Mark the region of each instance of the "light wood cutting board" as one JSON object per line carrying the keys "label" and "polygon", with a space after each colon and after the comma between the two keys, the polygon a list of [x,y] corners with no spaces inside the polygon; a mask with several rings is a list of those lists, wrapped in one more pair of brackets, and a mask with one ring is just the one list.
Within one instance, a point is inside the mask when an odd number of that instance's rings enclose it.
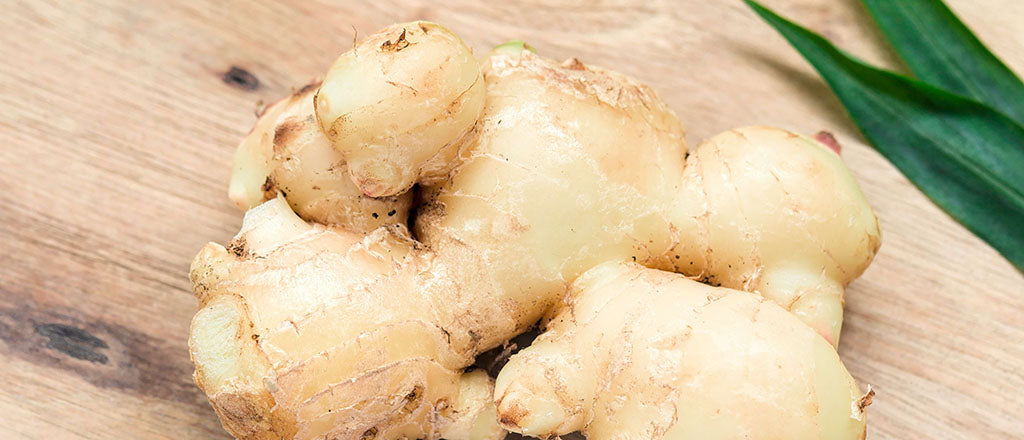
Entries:
{"label": "light wood cutting board", "polygon": [[[869,438],[1013,438],[1024,433],[1024,278],[996,253],[941,212],[864,142],[825,85],[786,43],[738,1],[447,1],[379,0],[371,2],[313,1],[302,4],[205,0],[133,2],[115,0],[64,2],[10,0],[0,4],[0,379],[0,439],[191,439],[227,437],[193,381],[185,341],[196,305],[185,276],[191,257],[207,241],[226,242],[239,227],[241,216],[225,199],[230,157],[237,142],[251,127],[258,102],[270,102],[323,73],[336,55],[350,47],[355,29],[364,35],[392,22],[426,18],[448,25],[480,53],[508,39],[525,39],[549,57],[574,57],[636,76],[653,85],[686,123],[690,145],[727,128],[753,124],[774,125],[806,133],[832,130],[844,147],[844,156],[882,222],[884,243],[874,265],[850,289],[840,354],[861,385],[872,384],[878,393],[869,412]],[[766,3],[874,63],[900,66],[856,0],[774,0]],[[951,6],[1016,72],[1024,72],[1024,2],[1013,0],[951,0]]]}

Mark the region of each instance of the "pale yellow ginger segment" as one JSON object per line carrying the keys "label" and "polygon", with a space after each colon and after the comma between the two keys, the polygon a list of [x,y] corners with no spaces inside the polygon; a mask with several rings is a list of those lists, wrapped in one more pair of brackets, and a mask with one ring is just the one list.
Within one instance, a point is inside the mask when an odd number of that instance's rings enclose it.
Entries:
{"label": "pale yellow ginger segment", "polygon": [[348,164],[351,179],[365,194],[376,197],[401,194],[418,181],[430,182],[445,177],[458,150],[457,142],[475,123],[484,103],[484,88],[478,63],[467,46],[447,28],[431,22],[416,21],[392,25],[366,38],[334,61],[316,96],[316,113],[323,130]]}
{"label": "pale yellow ginger segment", "polygon": [[491,54],[483,64],[488,99],[480,121],[465,141],[466,147],[449,181],[427,189],[427,203],[416,220],[417,236],[434,249],[442,249],[457,241],[481,254],[500,284],[498,298],[512,302],[526,312],[520,317],[524,325],[532,324],[560,298],[566,286],[581,272],[602,261],[635,259],[657,267],[671,268],[666,258],[672,242],[670,220],[666,216],[682,180],[685,146],[682,129],[676,118],[649,88],[630,78],[574,61],[560,65],[524,50],[501,49]]}
{"label": "pale yellow ginger segment", "polygon": [[842,324],[843,287],[864,271],[879,248],[880,234],[877,220],[856,183],[838,155],[814,140],[779,129],[767,127],[747,127],[722,133],[702,143],[688,157],[683,189],[680,193],[674,218],[684,244],[674,250],[679,270],[711,284],[757,292],[793,312],[832,343],[837,344]]}
{"label": "pale yellow ginger segment", "polygon": [[289,97],[265,109],[256,122],[249,134],[244,138],[235,151],[233,158],[231,178],[228,192],[229,198],[236,207],[244,211],[256,206],[277,195],[269,186],[265,186],[270,175],[273,158],[273,135],[277,119],[288,105]]}
{"label": "pale yellow ginger segment", "polygon": [[[209,297],[204,306],[193,319],[189,344],[192,360],[196,367],[194,380],[209,398],[225,429],[239,438],[266,440],[288,438],[295,433],[294,417],[289,413],[278,408],[273,398],[263,385],[262,378],[268,374],[269,366],[252,337],[251,326],[246,316],[247,312],[243,299],[233,295],[215,294]],[[224,248],[210,244],[201,255],[223,252]],[[212,277],[218,276],[212,272],[206,273]]]}
{"label": "pale yellow ginger segment", "polygon": [[[485,373],[479,370],[460,375],[423,359],[411,359],[385,369],[366,370],[362,380],[336,385],[303,407],[298,414],[300,421],[308,417],[313,419],[304,428],[310,432],[326,432],[328,438],[365,438],[434,438],[480,440],[495,440],[503,438],[506,433],[496,422],[495,410],[492,402],[493,382]],[[378,414],[391,414],[385,423],[368,431],[358,422]],[[405,394],[390,394],[380,393],[371,399],[355,400],[358,396],[364,396],[374,389],[408,389],[411,384],[411,391]],[[325,411],[323,403],[331,400],[352,402],[351,406]],[[423,433],[423,426],[433,426],[435,431]],[[421,387],[418,383],[429,383],[430,387]],[[458,396],[452,401],[451,396]]]}
{"label": "pale yellow ginger segment", "polygon": [[625,263],[608,263],[590,270],[573,284],[565,306],[535,343],[512,357],[496,379],[495,392],[499,417],[505,428],[541,438],[581,430],[591,440],[616,439],[862,439],[866,428],[861,393],[828,342],[781,307],[750,293],[708,286],[675,274]]}
{"label": "pale yellow ginger segment", "polygon": [[[190,343],[198,384],[208,394],[226,429],[240,439],[288,438],[303,439],[334,438],[439,438],[441,431],[455,425],[451,439],[482,438],[501,432],[494,417],[493,401],[482,397],[478,376],[467,389],[461,371],[472,363],[474,354],[513,331],[516,324],[503,305],[485,297],[453,294],[454,286],[473,292],[490,290],[488,280],[469,276],[473,263],[452,256],[448,261],[463,263],[464,272],[455,273],[438,257],[415,244],[402,226],[387,226],[366,235],[306,223],[296,216],[280,196],[247,212],[241,231],[227,248],[211,244],[193,262],[191,277],[202,305],[193,322]],[[490,333],[485,340],[476,335]]]}
{"label": "pale yellow ginger segment", "polygon": [[312,83],[265,109],[253,128],[236,150],[228,196],[239,209],[248,210],[282,193],[294,211],[306,220],[343,227],[354,232],[367,233],[384,224],[405,224],[413,196],[409,193],[390,197],[374,198],[365,195],[348,177],[348,166],[340,152],[334,149],[316,119],[313,100],[319,83]]}
{"label": "pale yellow ginger segment", "polygon": [[842,320],[842,288],[867,267],[881,243],[878,223],[852,177],[836,154],[816,141],[776,128],[752,127],[729,131],[702,144],[684,160],[686,149],[678,121],[650,89],[634,80],[571,60],[558,65],[517,46],[501,46],[483,62],[488,101],[477,125],[464,141],[465,148],[448,182],[429,188],[415,228],[419,238],[436,250],[453,243],[465,244],[488,260],[501,287],[500,297],[517,303],[528,322],[547,312],[577,274],[604,261],[635,261],[646,266],[679,272],[711,284],[757,292],[794,313],[836,345]]}
{"label": "pale yellow ginger segment", "polygon": [[[329,438],[360,438],[364,437],[393,439],[400,438],[438,438],[437,430],[453,421],[455,417],[451,402],[458,395],[458,373],[427,359],[411,358],[392,364],[384,364],[379,368],[363,372],[352,380],[338,382],[299,406],[295,414],[301,426],[297,438],[313,438],[317,435],[325,435]],[[373,426],[367,427],[366,420],[379,420]]]}
{"label": "pale yellow ginger segment", "polygon": [[[307,359],[280,369],[273,385],[280,393],[280,403],[286,405],[297,405],[332,385],[338,377],[353,377],[364,372],[407,359],[422,358],[432,358],[448,369],[457,370],[467,363],[466,356],[453,352],[440,328],[425,322],[416,320],[382,325],[362,334],[353,339]],[[303,359],[303,354],[298,354],[294,359]],[[316,371],[317,375],[309,375],[309,371]]]}
{"label": "pale yellow ginger segment", "polygon": [[460,376],[459,385],[459,396],[454,405],[454,410],[457,416],[454,422],[443,429],[440,433],[442,438],[461,438],[475,440],[497,440],[505,438],[506,432],[493,421],[498,420],[493,404],[486,404],[482,402],[491,402],[493,394],[493,382],[483,370],[476,370]]}
{"label": "pale yellow ginger segment", "polygon": [[256,348],[256,343],[240,341],[244,335],[251,333],[248,324],[244,317],[246,313],[238,297],[222,295],[215,298],[197,313],[194,320],[198,327],[190,342],[210,340],[218,343],[203,345],[192,352],[194,361],[204,366],[203,370],[195,373],[202,376],[201,382],[215,390],[224,388],[233,380],[242,380],[232,385],[250,387],[260,385],[250,379],[263,376],[267,370],[266,362],[261,359]]}

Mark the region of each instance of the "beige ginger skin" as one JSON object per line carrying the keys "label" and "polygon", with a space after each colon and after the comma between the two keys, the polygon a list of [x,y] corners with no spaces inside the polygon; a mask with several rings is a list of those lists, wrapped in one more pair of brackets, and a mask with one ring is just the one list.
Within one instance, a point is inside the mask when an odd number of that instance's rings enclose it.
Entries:
{"label": "beige ginger skin", "polygon": [[248,210],[283,193],[294,211],[309,221],[339,226],[355,232],[367,233],[385,224],[405,224],[412,199],[411,193],[379,198],[367,197],[348,177],[348,166],[342,154],[335,150],[320,128],[314,113],[313,98],[320,83],[312,83],[265,109],[258,119],[253,129],[240,145],[235,154],[229,192],[230,201],[242,210]]}
{"label": "beige ginger skin", "polygon": [[[570,398],[594,403],[633,394],[640,400],[662,391],[640,386],[655,366],[719,371],[723,382],[705,389],[721,393],[715,408],[733,415],[758,413],[757,402],[728,398],[736,372],[766,368],[769,361],[779,361],[789,373],[748,382],[764,402],[774,403],[790,431],[750,430],[751,438],[775,438],[774,432],[792,433],[795,438],[858,438],[863,432],[863,410],[822,415],[806,409],[813,403],[854,408],[861,395],[834,352],[842,320],[843,287],[866,269],[881,242],[876,218],[838,155],[814,140],[774,128],[750,127],[719,134],[687,154],[681,123],[650,88],[633,79],[571,59],[557,64],[517,45],[502,45],[478,63],[453,33],[434,23],[416,22],[387,27],[339,58],[318,90],[304,89],[267,110],[237,152],[230,196],[248,212],[241,231],[227,247],[209,243],[194,260],[190,275],[200,304],[189,339],[197,378],[228,431],[239,438],[446,438],[451,440],[501,438],[505,428],[543,437],[585,427],[590,438],[702,438],[683,423],[670,430],[599,429],[561,395],[548,395],[560,382],[538,383],[530,356],[572,344],[562,355],[592,363],[593,372],[626,355],[623,344],[575,342],[618,331],[564,318],[579,305],[614,297],[620,306],[593,315],[609,325],[654,309],[649,327],[674,328],[668,316],[689,317],[696,331],[768,351],[762,357],[740,352],[727,359],[686,346],[666,346],[664,356],[688,359],[681,363],[630,363],[620,382],[576,390]],[[465,371],[476,355],[553,316],[546,342],[514,358],[492,398],[492,381],[479,371]],[[693,404],[639,408],[635,422],[654,427],[666,418],[704,417],[706,408]],[[744,310],[728,310],[704,327],[696,323],[712,311],[693,307],[711,296],[762,311],[756,327]],[[615,270],[635,271],[650,282],[631,282],[613,289],[588,288]],[[415,182],[421,187],[412,235],[405,227]],[[673,400],[701,390],[672,390]],[[813,396],[799,393],[819,386],[830,389]],[[685,280],[685,276],[746,293]],[[602,263],[634,262],[650,269]],[[552,408],[560,408],[565,420],[552,418]]]}
{"label": "beige ginger skin", "polygon": [[474,125],[484,102],[484,86],[478,64],[467,46],[452,31],[433,23],[420,21],[393,25],[370,36],[337,59],[331,67],[315,98],[316,113],[324,131],[347,162],[351,179],[367,195],[375,197],[401,194],[419,181],[427,183],[443,179],[447,174],[457,149],[454,142]]}
{"label": "beige ginger skin", "polygon": [[[367,235],[306,223],[294,214],[282,198],[274,199],[247,212],[242,229],[227,248],[211,243],[193,261],[191,275],[201,307],[193,321],[190,345],[196,369],[195,380],[210,398],[226,429],[238,438],[404,438],[494,439],[504,434],[497,426],[490,398],[491,382],[482,371],[461,375],[461,370],[471,363],[479,345],[499,345],[501,337],[490,327],[502,321],[500,306],[484,296],[452,295],[452,291],[473,283],[470,271],[456,270],[451,264],[473,264],[456,258],[442,259],[418,249],[401,225],[385,226]],[[480,341],[473,332],[491,336]]]}
{"label": "beige ginger skin", "polygon": [[687,156],[682,129],[674,114],[645,86],[629,78],[571,60],[559,66],[526,50],[507,48],[491,54],[483,64],[488,94],[487,105],[449,182],[427,190],[428,203],[415,224],[419,238],[435,249],[454,239],[482,252],[497,269],[504,290],[521,302],[545,301],[531,319],[548,310],[578,274],[604,261],[635,261],[649,267],[683,273],[721,286],[757,292],[790,310],[836,345],[842,320],[842,288],[865,270],[881,242],[877,220],[839,156],[813,139],[769,127],[750,127],[730,131],[708,139]]}
{"label": "beige ginger skin", "polygon": [[650,269],[631,263],[607,263],[591,269],[573,283],[564,306],[534,343],[511,358],[498,375],[495,392],[502,424],[524,434],[547,437],[581,430],[588,438],[607,439],[648,438],[708,440],[750,438],[781,439],[838,439],[863,438],[865,430],[864,401],[855,383],[830,345],[791,314],[767,299],[746,292],[712,287],[673,273]]}

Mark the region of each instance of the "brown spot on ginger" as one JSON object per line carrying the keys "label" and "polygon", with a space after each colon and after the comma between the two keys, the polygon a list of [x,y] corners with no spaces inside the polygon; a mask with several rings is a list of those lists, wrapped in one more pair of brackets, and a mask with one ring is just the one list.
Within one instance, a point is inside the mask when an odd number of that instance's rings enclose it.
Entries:
{"label": "brown spot on ginger", "polygon": [[401,33],[393,43],[390,39],[385,41],[381,46],[381,50],[388,51],[393,51],[397,52],[409,46],[410,44],[406,37],[407,32],[404,28]]}
{"label": "brown spot on ginger", "polygon": [[572,57],[563,62],[563,67],[564,67],[570,70],[585,70],[585,66],[577,57]]}
{"label": "brown spot on ginger", "polygon": [[866,407],[868,407],[872,402],[875,392],[869,384],[867,392],[857,401],[857,407],[859,412],[863,413]]}
{"label": "brown spot on ginger", "polygon": [[244,257],[248,252],[247,247],[246,249],[247,244],[244,236],[240,236],[228,244],[227,250],[231,253],[237,257]]}
{"label": "brown spot on ginger", "polygon": [[528,411],[518,405],[513,405],[513,406],[499,415],[499,423],[508,428],[514,428],[518,427],[519,422],[523,420],[528,415]]}
{"label": "brown spot on ginger", "polygon": [[273,142],[273,150],[276,155],[281,154],[289,143],[293,142],[303,129],[303,122],[295,119],[288,119],[276,126],[274,133]]}
{"label": "brown spot on ginger", "polygon": [[264,200],[269,200],[276,197],[276,184],[272,176],[267,176],[261,188],[264,194],[263,193]]}

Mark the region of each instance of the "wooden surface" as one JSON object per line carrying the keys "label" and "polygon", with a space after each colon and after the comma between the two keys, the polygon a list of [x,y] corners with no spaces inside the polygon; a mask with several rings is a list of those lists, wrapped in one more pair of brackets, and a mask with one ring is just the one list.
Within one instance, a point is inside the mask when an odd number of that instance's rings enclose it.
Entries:
{"label": "wooden surface", "polygon": [[[849,290],[841,354],[855,378],[879,392],[869,410],[869,438],[1013,438],[1024,434],[1024,278],[993,251],[938,210],[863,141],[823,83],[783,40],[738,1],[451,1],[435,4],[413,1],[266,3],[207,0],[138,3],[113,1],[59,2],[5,0],[0,3],[0,348],[0,439],[201,439],[226,437],[203,395],[193,386],[185,338],[196,306],[185,275],[192,256],[207,241],[227,242],[242,218],[225,200],[232,149],[254,122],[253,109],[322,74],[336,55],[350,47],[354,28],[364,35],[397,20],[430,19],[450,26],[479,53],[507,39],[523,38],[551,57],[573,56],[633,75],[653,85],[686,123],[690,145],[729,127],[767,123],[807,133],[830,129],[844,146],[844,156],[883,223],[883,247],[874,264]],[[890,66],[900,66],[854,0],[775,0],[768,3],[870,61]],[[1015,71],[1024,73],[1024,2],[955,0],[950,4]]]}

